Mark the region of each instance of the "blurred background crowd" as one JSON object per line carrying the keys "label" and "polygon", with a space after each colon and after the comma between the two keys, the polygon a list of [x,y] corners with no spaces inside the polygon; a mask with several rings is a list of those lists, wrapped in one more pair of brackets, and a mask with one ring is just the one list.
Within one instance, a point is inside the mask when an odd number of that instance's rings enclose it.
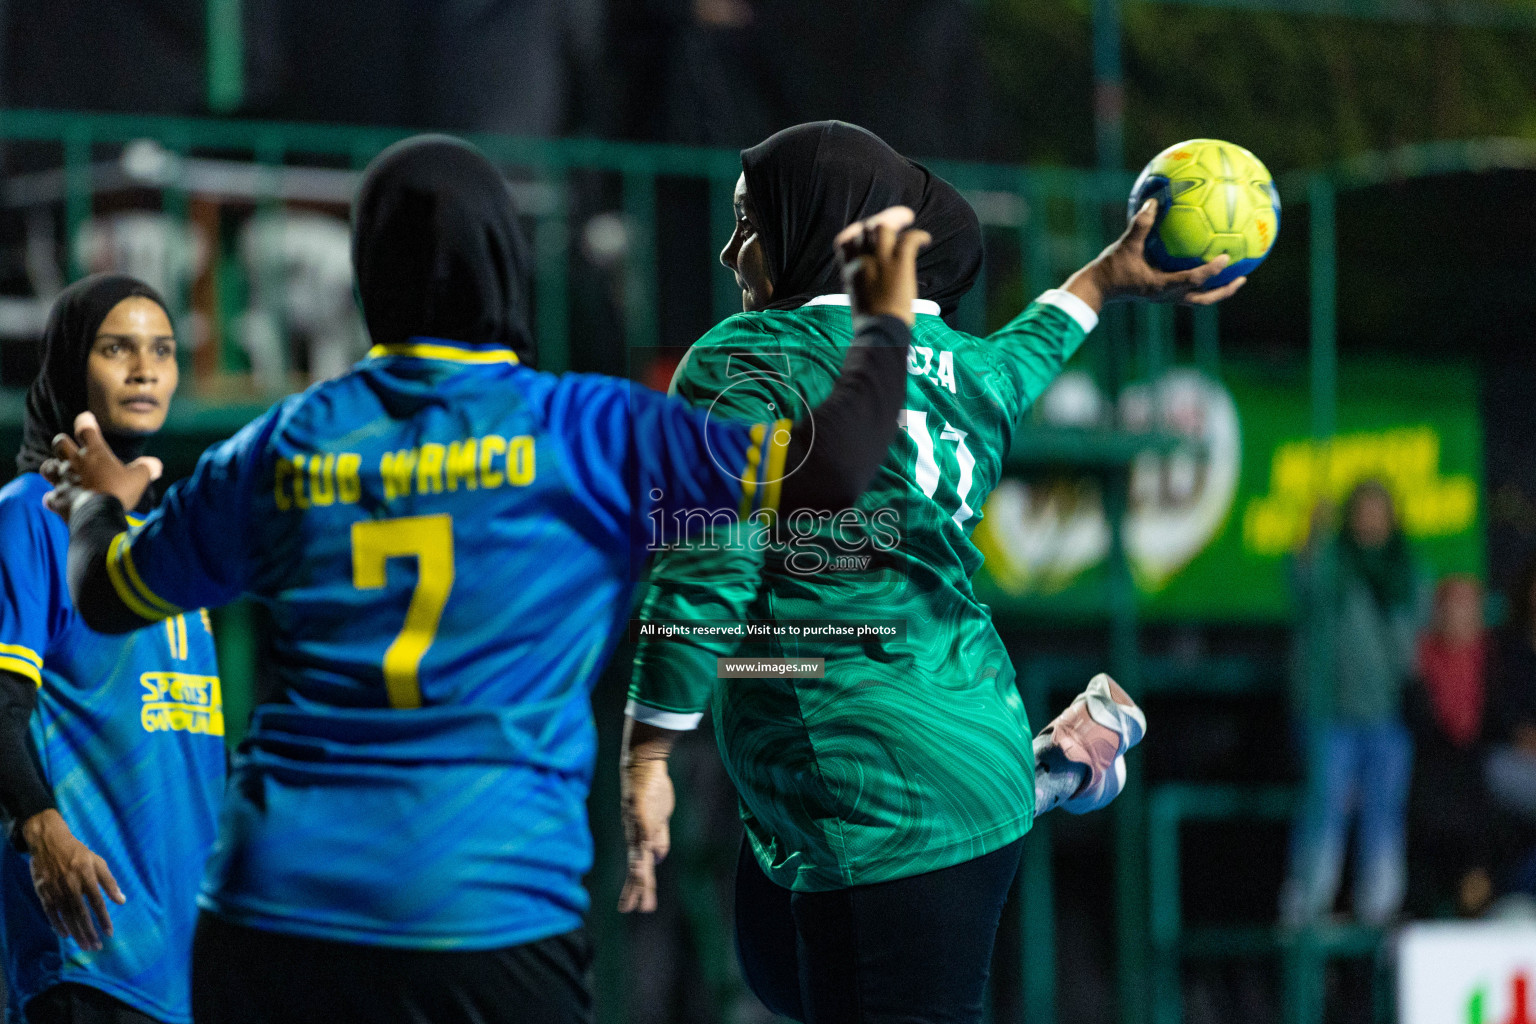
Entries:
{"label": "blurred background crowd", "polygon": [[[1256,152],[1280,181],[1286,216],[1274,256],[1218,317],[1135,312],[1112,318],[1037,409],[976,536],[988,560],[976,583],[1008,639],[1032,715],[1042,721],[1095,670],[1112,667],[1148,710],[1152,730],[1132,769],[1137,781],[1113,814],[1041,823],[995,958],[993,1016],[1000,1022],[1391,1020],[1394,928],[1411,919],[1536,919],[1536,164],[1536,3],[1520,0],[298,0],[0,0],[0,441],[14,443],[46,305],[73,276],[105,268],[136,273],[172,298],[190,379],[161,447],[174,474],[272,398],[343,370],[367,347],[352,297],[347,211],[356,168],[406,128],[474,133],[506,168],[539,258],[535,319],[552,368],[622,373],[664,388],[683,349],[733,307],[735,285],[713,259],[729,232],[735,151],[793,123],[833,117],[860,124],[954,179],[980,213],[990,246],[985,280],[960,315],[968,331],[996,327],[1119,230],[1130,173],[1167,145],[1192,137],[1227,138]],[[600,855],[592,880],[602,1020],[665,1023],[766,1020],[738,980],[728,948],[729,878],[740,836],[734,801],[706,728],[675,759],[683,799],[657,916],[623,921],[611,912],[622,860],[611,765],[628,661],[623,647],[595,700],[608,754],[592,804]],[[260,685],[261,618],[247,607],[218,617],[232,741]]]}

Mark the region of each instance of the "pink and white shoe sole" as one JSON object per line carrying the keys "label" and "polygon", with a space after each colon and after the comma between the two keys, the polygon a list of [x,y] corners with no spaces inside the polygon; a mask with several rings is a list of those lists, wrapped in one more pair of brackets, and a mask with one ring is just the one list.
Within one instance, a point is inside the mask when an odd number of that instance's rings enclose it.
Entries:
{"label": "pink and white shoe sole", "polygon": [[1088,778],[1073,796],[1058,806],[1070,813],[1082,814],[1102,808],[1113,800],[1124,787],[1126,776],[1124,754],[1142,740],[1146,730],[1146,716],[1124,690],[1105,673],[1094,676],[1086,689],[1033,740],[1038,764],[1044,751],[1055,745],[1067,760],[1085,766]]}

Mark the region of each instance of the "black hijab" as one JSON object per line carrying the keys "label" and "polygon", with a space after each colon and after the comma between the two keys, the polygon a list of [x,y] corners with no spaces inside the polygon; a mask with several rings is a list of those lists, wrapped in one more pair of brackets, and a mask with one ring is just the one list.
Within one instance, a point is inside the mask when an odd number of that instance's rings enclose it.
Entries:
{"label": "black hijab", "polygon": [[[86,377],[87,362],[102,323],[117,304],[130,297],[144,297],[166,309],[164,301],[155,290],[135,278],[119,274],[100,274],[86,277],[63,290],[53,304],[43,335],[41,368],[26,397],[22,446],[16,460],[19,473],[35,472],[51,454],[52,437],[60,433],[73,434],[75,417],[88,409]],[[103,423],[104,437],[121,460],[128,462],[142,454],[145,437],[107,433]]]}
{"label": "black hijab", "polygon": [[929,231],[934,241],[917,256],[918,295],[937,303],[946,318],[952,314],[981,269],[983,254],[982,232],[975,213],[954,187],[922,166],[905,158],[869,131],[840,121],[819,121],[788,128],[741,154],[749,200],[756,214],[773,289],[772,309],[795,309],[815,296],[844,291],[833,249],[833,238],[848,224],[899,203],[913,208],[916,227]]}
{"label": "black hijab", "polygon": [[371,339],[377,344],[399,343],[415,335],[467,342],[500,344],[514,351],[522,363],[533,364],[536,346],[527,325],[529,258],[507,182],[493,164],[471,145],[444,135],[424,135],[398,142],[376,157],[365,170],[353,210],[352,255],[361,307]]}

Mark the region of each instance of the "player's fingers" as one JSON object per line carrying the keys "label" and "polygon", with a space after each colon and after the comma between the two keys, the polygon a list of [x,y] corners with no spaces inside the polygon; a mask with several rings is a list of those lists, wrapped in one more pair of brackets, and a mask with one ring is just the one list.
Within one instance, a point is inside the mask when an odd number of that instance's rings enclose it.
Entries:
{"label": "player's fingers", "polygon": [[71,514],[75,489],[72,485],[65,483],[57,486],[45,495],[43,501],[46,508],[66,518]]}
{"label": "player's fingers", "polygon": [[867,246],[879,262],[884,263],[889,260],[894,252],[899,231],[888,223],[871,218],[866,234]]}
{"label": "player's fingers", "polygon": [[105,881],[101,876],[102,871],[98,868],[96,875],[86,887],[84,894],[89,903],[89,910],[94,913],[94,919],[100,926],[103,933],[108,936],[112,935],[113,927],[106,903],[102,893]]}
{"label": "player's fingers", "polygon": [[847,226],[839,232],[834,241],[835,249],[845,262],[851,262],[863,251],[865,222],[857,221]]}
{"label": "player's fingers", "polygon": [[929,232],[919,229],[910,229],[901,234],[898,240],[896,254],[898,263],[904,267],[908,265],[915,265],[917,255],[920,250],[932,242],[932,237]]}
{"label": "player's fingers", "polygon": [[61,937],[69,937],[68,925],[63,916],[60,902],[50,887],[38,887],[39,899],[50,925],[57,935]]}
{"label": "player's fingers", "polygon": [[164,471],[163,463],[160,459],[153,456],[141,456],[128,464],[130,469],[141,469],[147,473],[150,482],[160,479]]}
{"label": "player's fingers", "polygon": [[898,233],[913,224],[915,220],[915,213],[911,208],[904,205],[896,205],[885,209],[865,220],[866,225],[887,227],[893,231]]}
{"label": "player's fingers", "polygon": [[53,438],[51,447],[54,455],[58,460],[71,465],[75,464],[79,457],[79,446],[71,436],[65,433],[59,433]]}
{"label": "player's fingers", "polygon": [[654,911],[656,906],[654,865],[650,854],[646,849],[634,850],[630,858],[627,875],[621,895],[619,910],[626,913],[636,911],[647,913]]}
{"label": "player's fingers", "polygon": [[1199,289],[1211,278],[1225,270],[1231,264],[1231,258],[1225,252],[1200,266],[1173,275],[1177,285]]}
{"label": "player's fingers", "polygon": [[95,949],[99,943],[99,938],[92,923],[77,879],[70,877],[68,891],[63,894],[62,904],[63,912],[70,935],[84,948]]}
{"label": "player's fingers", "polygon": [[658,864],[664,860],[670,851],[670,831],[668,825],[664,824],[659,827],[648,845],[654,859],[654,863]]}
{"label": "player's fingers", "polygon": [[1213,305],[1229,297],[1242,287],[1247,281],[1247,277],[1239,277],[1221,287],[1207,291],[1189,293],[1184,300],[1187,304],[1204,306]]}
{"label": "player's fingers", "polygon": [[1157,199],[1149,199],[1144,202],[1131,222],[1126,233],[1127,242],[1132,246],[1138,249],[1143,245],[1156,219]]}
{"label": "player's fingers", "polygon": [[105,860],[99,860],[98,878],[107,894],[117,904],[122,905],[126,903],[126,897],[121,890]]}
{"label": "player's fingers", "polygon": [[99,424],[93,413],[87,411],[81,413],[76,417],[74,425],[74,434],[84,448],[91,450],[100,450],[106,447]]}

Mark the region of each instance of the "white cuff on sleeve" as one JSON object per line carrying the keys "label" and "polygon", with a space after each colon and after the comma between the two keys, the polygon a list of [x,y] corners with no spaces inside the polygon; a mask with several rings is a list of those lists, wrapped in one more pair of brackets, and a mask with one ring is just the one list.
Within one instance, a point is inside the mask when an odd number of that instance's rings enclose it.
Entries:
{"label": "white cuff on sleeve", "polygon": [[1049,289],[1041,294],[1036,301],[1055,306],[1068,314],[1081,326],[1085,333],[1091,333],[1099,321],[1099,316],[1087,303],[1072,293],[1063,289]]}
{"label": "white cuff on sleeve", "polygon": [[665,711],[642,705],[632,699],[627,702],[625,711],[626,715],[643,724],[673,731],[690,731],[698,728],[703,716],[702,712],[684,713]]}

